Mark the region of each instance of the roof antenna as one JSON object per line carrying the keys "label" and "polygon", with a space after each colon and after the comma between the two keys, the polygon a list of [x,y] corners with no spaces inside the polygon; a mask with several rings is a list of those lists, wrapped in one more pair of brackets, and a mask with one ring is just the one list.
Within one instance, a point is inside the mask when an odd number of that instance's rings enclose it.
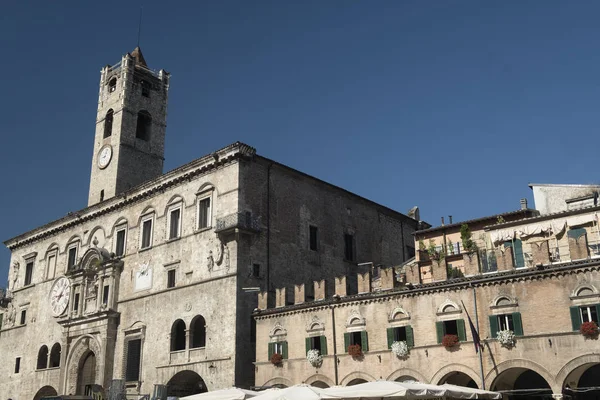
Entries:
{"label": "roof antenna", "polygon": [[138,29],[137,46],[139,49],[140,43],[141,30],[142,20],[143,10],[143,6],[140,6],[140,15]]}

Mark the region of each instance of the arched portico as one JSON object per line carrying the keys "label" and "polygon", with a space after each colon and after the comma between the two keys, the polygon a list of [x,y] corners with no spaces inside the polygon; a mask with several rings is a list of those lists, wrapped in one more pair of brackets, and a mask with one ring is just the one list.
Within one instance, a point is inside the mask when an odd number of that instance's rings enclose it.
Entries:
{"label": "arched portico", "polygon": [[323,388],[330,387],[335,385],[334,381],[322,374],[314,374],[305,380],[305,383],[309,385],[318,387]]}
{"label": "arched portico", "polygon": [[[534,362],[523,359],[514,359],[498,364],[496,368],[488,373],[485,379],[486,385],[486,389],[495,390],[514,390],[514,386],[529,386],[534,383],[541,384],[545,382],[548,387],[552,390],[552,393],[561,393],[561,386],[556,384],[554,377],[542,366]],[[531,384],[526,384],[524,381],[525,378],[530,378]],[[527,372],[528,373],[519,379],[522,374]],[[526,371],[532,371],[535,375],[531,373]]]}
{"label": "arched portico", "polygon": [[167,382],[167,396],[183,397],[191,395],[203,393],[209,391],[203,379],[196,372],[189,370],[185,370],[177,373]]}
{"label": "arched portico", "polygon": [[563,366],[557,375],[556,382],[562,384],[563,394],[572,395],[576,394],[578,399],[595,399],[600,395],[600,391],[591,388],[597,387],[600,380],[600,354],[588,354],[573,359]]}
{"label": "arched portico", "polygon": [[[83,335],[72,344],[71,349],[67,357],[67,367],[65,393],[81,394],[81,390],[80,386],[84,380],[86,385],[96,384],[103,385],[104,381],[104,372],[102,358],[103,354],[97,340],[92,335]],[[87,377],[84,379],[81,375],[85,366]],[[89,359],[92,354],[94,359]]]}
{"label": "arched portico", "polygon": [[409,368],[402,368],[395,371],[386,378],[386,380],[391,381],[401,381],[399,382],[410,380],[407,378],[412,378],[412,380],[418,381],[424,383],[428,382],[424,375],[417,371],[413,369]]}
{"label": "arched portico", "polygon": [[465,365],[459,364],[450,364],[445,366],[436,372],[431,379],[429,383],[436,384],[441,384],[446,383],[477,388],[480,386],[481,379],[475,371]]}
{"label": "arched portico", "polygon": [[40,388],[34,397],[34,400],[39,400],[44,397],[57,396],[57,391],[51,386],[45,386],[41,388]]}
{"label": "arched portico", "polygon": [[377,379],[372,376],[368,374],[361,372],[356,371],[358,372],[353,372],[347,375],[340,381],[340,385],[343,386],[348,386],[352,383],[353,384],[375,381]]}
{"label": "arched portico", "polygon": [[263,384],[263,386],[268,387],[279,387],[281,388],[293,386],[294,384],[292,381],[286,378],[280,377],[274,377]]}

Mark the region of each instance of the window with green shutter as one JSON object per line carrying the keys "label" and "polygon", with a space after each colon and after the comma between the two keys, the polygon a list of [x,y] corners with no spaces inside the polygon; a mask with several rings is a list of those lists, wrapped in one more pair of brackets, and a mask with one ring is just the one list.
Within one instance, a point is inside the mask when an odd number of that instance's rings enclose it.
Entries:
{"label": "window with green shutter", "polygon": [[463,319],[455,319],[457,320],[440,321],[436,322],[436,332],[438,344],[441,344],[444,336],[447,335],[456,335],[460,341],[467,341],[466,336],[465,323]]}
{"label": "window with green shutter", "polygon": [[315,349],[319,351],[321,355],[327,355],[327,344],[325,336],[314,336],[312,337],[307,337],[305,340],[305,349],[307,354],[309,350]]}
{"label": "window with green shutter", "polygon": [[516,336],[524,336],[523,329],[521,315],[519,312],[514,312],[516,313],[512,313],[512,318],[514,327],[513,331]]}
{"label": "window with green shutter", "polygon": [[499,330],[498,317],[497,315],[491,315],[489,316],[490,330],[490,334],[491,338],[496,338]]}
{"label": "window with green shutter", "polygon": [[360,331],[361,337],[361,343],[360,341],[362,351],[366,353],[369,349],[368,344],[368,335],[366,331],[362,331],[361,333]]}
{"label": "window with green shutter", "polygon": [[362,351],[368,351],[368,337],[366,331],[358,331],[356,332],[348,332],[344,333],[344,342],[345,352],[348,352],[348,347],[351,345],[360,345]]}
{"label": "window with green shutter", "polygon": [[405,341],[409,347],[414,346],[414,341],[412,328],[409,326],[402,327],[393,327],[387,329],[387,335],[388,349],[391,349],[393,342],[398,341]]}

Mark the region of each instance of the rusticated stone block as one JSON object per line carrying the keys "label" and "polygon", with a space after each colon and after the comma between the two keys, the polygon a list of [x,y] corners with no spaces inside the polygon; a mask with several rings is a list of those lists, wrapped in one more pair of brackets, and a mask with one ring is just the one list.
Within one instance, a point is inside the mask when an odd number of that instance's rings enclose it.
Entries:
{"label": "rusticated stone block", "polygon": [[322,280],[318,281],[314,281],[314,301],[323,300],[326,298],[325,280]]}
{"label": "rusticated stone block", "polygon": [[277,289],[276,290],[276,308],[283,307],[287,306],[286,297],[286,288],[279,288]]}
{"label": "rusticated stone block", "polygon": [[294,285],[294,304],[300,304],[305,302],[305,287],[304,283],[299,285]]}
{"label": "rusticated stone block", "polygon": [[258,309],[262,310],[266,310],[268,307],[268,292],[261,292],[259,293],[258,294]]}
{"label": "rusticated stone block", "polygon": [[357,285],[358,293],[367,293],[371,291],[371,284],[370,275],[369,271],[364,273],[358,273],[357,276]]}
{"label": "rusticated stone block", "polygon": [[342,276],[340,277],[336,277],[335,280],[335,294],[341,297],[343,297],[347,296],[347,288],[348,290],[346,276]]}

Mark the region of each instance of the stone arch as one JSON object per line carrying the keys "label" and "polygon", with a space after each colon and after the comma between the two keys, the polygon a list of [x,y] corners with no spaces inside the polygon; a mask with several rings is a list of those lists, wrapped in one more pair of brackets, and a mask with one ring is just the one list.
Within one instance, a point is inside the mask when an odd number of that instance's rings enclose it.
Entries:
{"label": "stone arch", "polygon": [[164,212],[165,213],[165,215],[168,210],[168,208],[174,204],[181,202],[183,206],[186,206],[185,200],[183,196],[178,194],[174,194],[168,201],[166,204]]}
{"label": "stone arch", "polygon": [[597,289],[594,285],[587,283],[582,283],[584,284],[579,284],[571,293],[571,298],[598,295],[599,293]]}
{"label": "stone arch", "polygon": [[[399,307],[394,308],[390,314],[389,313],[389,318],[388,318],[390,322],[396,320],[410,319],[410,314],[403,308],[399,306]],[[398,314],[402,314],[403,315],[399,317],[401,318],[397,318]]]}
{"label": "stone arch", "polygon": [[138,226],[140,226],[143,218],[151,214],[156,214],[156,208],[151,205],[147,205],[140,214],[137,222]]}
{"label": "stone arch", "polygon": [[94,353],[97,361],[95,371],[96,380],[100,382],[104,382],[103,365],[103,356],[100,345],[95,337],[91,335],[83,335],[75,340],[67,357],[66,370],[67,372],[65,377],[66,383],[65,388],[65,392],[70,393],[76,393],[77,389],[77,381],[80,365],[83,361],[83,359],[90,351]]}
{"label": "stone arch", "polygon": [[274,326],[271,330],[269,334],[270,337],[281,336],[287,335],[287,330],[283,328],[283,327],[280,322],[276,322]]}
{"label": "stone arch", "polygon": [[[438,307],[437,312],[438,314],[442,314],[451,312],[454,313],[458,313],[462,312],[462,308],[455,302],[452,301],[448,299],[447,299]],[[454,310],[448,310],[449,306],[450,307],[454,308]]]}
{"label": "stone arch", "polygon": [[587,365],[600,364],[600,354],[586,354],[573,359],[568,362],[561,368],[556,377],[556,383],[564,387],[568,382],[569,375],[579,368],[583,367]]}
{"label": "stone arch", "polygon": [[304,382],[305,383],[309,385],[314,386],[313,383],[318,382],[322,382],[331,387],[335,385],[334,381],[328,377],[322,374],[314,374],[306,379]]}
{"label": "stone arch", "polygon": [[370,375],[363,372],[357,371],[350,373],[343,378],[340,382],[340,386],[347,386],[352,380],[357,379],[362,379],[368,382],[376,381],[377,379]]}
{"label": "stone arch", "polygon": [[47,384],[47,386],[44,386],[38,390],[34,397],[34,400],[39,400],[44,397],[57,396],[58,394],[55,388]]}
{"label": "stone arch", "polygon": [[492,388],[492,386],[500,375],[504,372],[510,369],[515,368],[528,369],[533,371],[540,375],[551,387],[554,393],[561,393],[561,386],[556,384],[554,377],[542,366],[532,361],[524,359],[514,359],[512,360],[504,361],[497,365],[494,369],[487,373],[485,380],[486,388]]}
{"label": "stone arch", "polygon": [[186,396],[203,393],[208,391],[208,387],[202,377],[197,372],[190,370],[182,370],[173,375],[167,383],[167,396],[185,397]]}
{"label": "stone arch", "polygon": [[106,249],[102,248],[91,248],[87,250],[81,258],[81,269],[92,269],[96,268],[98,264],[110,259],[110,254]]}
{"label": "stone arch", "polygon": [[82,240],[80,236],[76,234],[77,235],[72,235],[66,243],[66,244],[63,249],[63,253],[67,253],[69,247],[75,243],[79,243],[80,246],[82,242]]}
{"label": "stone arch", "polygon": [[362,316],[358,310],[352,310],[349,315],[346,322],[346,327],[363,326],[367,325],[366,324],[366,319]]}
{"label": "stone arch", "polygon": [[306,331],[323,331],[325,328],[324,324],[317,316],[313,316],[313,317],[306,326]]}
{"label": "stone arch", "polygon": [[56,250],[60,251],[60,248],[57,242],[52,242],[47,248],[46,252],[45,253],[44,258],[47,259],[49,253],[54,251]]}
{"label": "stone arch", "polygon": [[468,367],[464,365],[460,364],[448,364],[437,371],[431,378],[430,383],[434,384],[438,384],[449,374],[453,372],[459,372],[464,374],[468,376],[479,385],[481,384],[481,378],[475,371]]}
{"label": "stone arch", "polygon": [[403,376],[411,376],[415,378],[418,381],[426,384],[427,380],[423,374],[422,374],[416,370],[409,368],[400,368],[391,373],[386,379],[386,380],[390,381],[394,381],[399,378]]}
{"label": "stone arch", "polygon": [[262,386],[277,386],[277,385],[286,387],[290,387],[294,385],[292,381],[286,378],[282,377],[274,377],[265,382]]}
{"label": "stone arch", "polygon": [[46,345],[42,345],[39,350],[38,353],[36,365],[36,369],[39,370],[48,368],[48,358],[49,350],[47,346]]}
{"label": "stone arch", "polygon": [[518,303],[517,299],[511,296],[504,294],[500,294],[495,297],[490,305],[490,307],[512,306],[516,306],[519,304]]}
{"label": "stone arch", "polygon": [[202,184],[197,191],[196,194],[204,193],[208,191],[215,190],[216,190],[216,187],[210,182],[206,182]]}
{"label": "stone arch", "polygon": [[[99,248],[105,247],[106,239],[106,233],[102,226],[95,226],[90,232],[87,238],[85,245],[91,248],[96,247],[101,247]],[[95,240],[97,240],[97,245],[93,245]]]}

